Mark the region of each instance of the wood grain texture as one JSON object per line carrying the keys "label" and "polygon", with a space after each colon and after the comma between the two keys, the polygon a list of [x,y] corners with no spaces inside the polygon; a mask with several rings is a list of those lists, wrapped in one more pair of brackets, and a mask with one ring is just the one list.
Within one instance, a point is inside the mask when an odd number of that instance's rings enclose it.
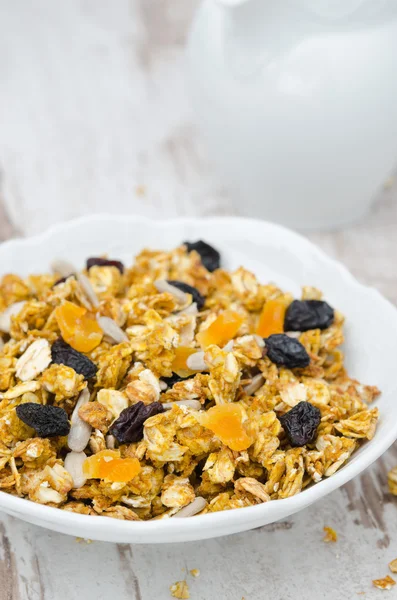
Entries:
{"label": "wood grain texture", "polygon": [[[0,0],[0,241],[15,235],[38,232],[54,221],[99,211],[134,212],[154,216],[237,213],[209,164],[202,141],[194,127],[184,87],[183,48],[187,29],[198,0],[118,0],[117,4],[101,0],[38,1]],[[149,600],[170,598],[169,585],[180,579],[188,579],[192,600],[262,600],[267,597],[276,600],[350,600],[365,591],[365,598],[375,599],[382,594],[371,587],[371,579],[386,575],[388,562],[397,557],[397,499],[387,493],[386,471],[397,462],[397,444],[361,476],[317,504],[284,521],[243,534],[195,543],[158,546],[132,546],[80,541],[32,526],[5,515],[0,515],[0,600],[37,600],[90,599]],[[397,304],[397,287],[394,264],[397,257],[397,186],[380,192],[371,214],[363,221],[340,232],[312,233],[309,237],[338,259],[345,263],[361,281],[376,287]],[[324,524],[334,527],[340,536],[337,545],[322,542]],[[201,576],[193,580],[188,570],[199,567]]]}

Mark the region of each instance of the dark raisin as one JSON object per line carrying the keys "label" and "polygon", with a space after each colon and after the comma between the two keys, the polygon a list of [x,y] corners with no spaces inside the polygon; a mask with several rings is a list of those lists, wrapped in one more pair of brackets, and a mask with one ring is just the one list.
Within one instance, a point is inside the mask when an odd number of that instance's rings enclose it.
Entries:
{"label": "dark raisin", "polygon": [[88,259],[87,258],[86,265],[87,270],[94,266],[113,266],[117,268],[120,272],[122,275],[124,271],[124,266],[122,262],[118,260],[110,260],[105,258],[97,257],[93,257]]}
{"label": "dark raisin", "polygon": [[220,267],[220,253],[214,248],[205,242],[201,240],[195,242],[184,242],[184,244],[187,248],[188,252],[194,250],[200,255],[202,263],[208,271],[212,272]]}
{"label": "dark raisin", "polygon": [[272,362],[280,366],[284,366],[290,369],[299,367],[302,368],[308,366],[310,362],[310,358],[304,346],[296,339],[284,334],[273,334],[264,340],[266,345],[267,355]]}
{"label": "dark raisin", "polygon": [[150,417],[163,412],[164,408],[160,402],[154,402],[146,406],[141,400],[135,404],[123,410],[116,421],[111,426],[109,431],[121,444],[139,442],[143,437],[143,432],[144,422]]}
{"label": "dark raisin", "polygon": [[184,292],[192,295],[194,301],[197,305],[198,310],[202,309],[205,303],[205,299],[202,295],[196,288],[185,283],[180,281],[174,280],[168,280],[168,283],[180,290]]}
{"label": "dark raisin", "polygon": [[51,349],[52,359],[53,363],[61,364],[73,368],[77,373],[83,375],[87,380],[95,376],[97,371],[97,367],[88,357],[74,349],[61,338],[58,338],[53,344]]}
{"label": "dark raisin", "polygon": [[315,329],[326,329],[334,322],[334,309],[328,303],[318,300],[294,300],[289,306],[286,313],[284,325],[285,331],[305,331]]}
{"label": "dark raisin", "polygon": [[297,404],[296,406],[279,418],[280,421],[289,441],[292,446],[304,446],[305,444],[312,443],[316,437],[317,429],[321,419],[321,414],[319,409],[308,402],[302,401]]}
{"label": "dark raisin", "polygon": [[174,384],[179,382],[182,381],[195,377],[195,374],[187,377],[182,377],[178,375],[174,372],[171,377],[162,377],[162,381],[167,384],[168,387],[173,387]]}
{"label": "dark raisin", "polygon": [[54,287],[60,284],[65,282],[69,277],[74,276],[73,274],[61,278],[56,281],[55,282],[52,287]]}
{"label": "dark raisin", "polygon": [[43,438],[59,436],[64,436],[68,434],[70,430],[67,413],[63,408],[50,405],[43,405],[29,402],[20,405],[16,407],[16,413],[19,419],[35,430],[38,436]]}

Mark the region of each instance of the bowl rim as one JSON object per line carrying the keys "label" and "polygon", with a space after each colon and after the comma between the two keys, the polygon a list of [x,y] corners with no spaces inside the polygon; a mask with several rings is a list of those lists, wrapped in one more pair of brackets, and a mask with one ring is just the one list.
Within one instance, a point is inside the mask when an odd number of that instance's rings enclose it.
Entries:
{"label": "bowl rim", "polygon": [[[27,516],[50,524],[57,522],[65,527],[80,527],[86,531],[92,530],[92,538],[100,539],[107,535],[114,537],[122,533],[125,539],[129,534],[141,536],[146,532],[162,535],[175,533],[176,530],[186,537],[198,529],[201,525],[207,529],[233,523],[234,527],[250,528],[250,523],[257,524],[260,515],[266,513],[271,519],[278,520],[281,515],[295,513],[342,486],[376,461],[393,443],[397,438],[397,420],[388,433],[378,439],[376,444],[371,443],[371,451],[359,456],[354,460],[348,462],[334,474],[303,490],[294,496],[253,506],[212,513],[176,520],[169,518],[147,521],[124,521],[92,515],[84,515],[37,503],[33,501],[15,496],[0,490],[0,508],[22,517]],[[290,242],[307,249],[320,261],[337,270],[342,278],[350,285],[355,287],[361,292],[372,296],[374,300],[393,312],[397,321],[397,308],[375,289],[359,282],[344,265],[329,256],[322,250],[302,235],[281,225],[262,220],[235,216],[217,217],[182,217],[159,220],[133,215],[113,215],[106,213],[101,213],[54,224],[43,232],[29,237],[6,240],[1,244],[0,255],[4,248],[19,249],[25,247],[42,244],[57,233],[72,230],[76,227],[104,221],[118,221],[123,224],[127,221],[132,225],[143,225],[161,228],[165,228],[170,225],[199,225],[208,223],[233,226],[244,223],[244,227],[260,227],[265,231],[271,230],[278,232],[280,236],[289,238]],[[387,393],[393,394],[397,386]]]}

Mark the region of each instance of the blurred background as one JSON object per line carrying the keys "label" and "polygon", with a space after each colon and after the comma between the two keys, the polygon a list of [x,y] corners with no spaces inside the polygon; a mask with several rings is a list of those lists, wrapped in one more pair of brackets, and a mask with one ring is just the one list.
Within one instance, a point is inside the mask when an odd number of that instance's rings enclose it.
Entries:
{"label": "blurred background", "polygon": [[132,212],[157,217],[219,214],[228,210],[228,201],[216,180],[194,126],[186,91],[184,67],[184,46],[191,19],[198,4],[197,0],[71,0],[67,2],[42,1],[35,3],[25,1],[9,2],[2,0],[0,22],[0,162],[2,172],[2,195],[14,226],[25,233],[38,232],[55,221],[93,212]]}
{"label": "blurred background", "polygon": [[[185,74],[185,43],[193,16],[199,4],[198,0],[70,0],[66,2],[36,2],[0,0],[0,192],[3,214],[2,225],[3,237],[17,233],[28,234],[41,231],[53,222],[93,212],[130,212],[159,217],[194,215],[240,214],[239,204],[218,176],[197,127],[189,99]],[[329,252],[348,263],[358,277],[375,285],[395,301],[392,282],[394,258],[397,250],[397,236],[390,235],[397,225],[394,190],[379,190],[376,204],[370,216],[355,226],[336,233],[310,236]],[[364,267],[360,258],[364,247],[368,249]]]}
{"label": "blurred background", "polygon": [[[247,197],[233,194],[233,178],[221,177],[215,167],[191,106],[197,100],[188,85],[185,46],[192,19],[201,3],[197,0],[70,0],[64,3],[45,0],[38,2],[0,0],[0,195],[2,206],[2,236],[37,233],[54,222],[94,212],[131,212],[159,218],[188,215],[248,214],[242,209]],[[391,299],[397,300],[393,284],[394,257],[397,253],[397,237],[393,233],[397,224],[397,212],[392,178],[386,177],[390,165],[384,163],[386,190],[379,180],[372,212],[356,224],[330,233],[310,232],[310,237],[328,252],[345,262],[361,280],[375,285]],[[204,31],[196,45],[196,57],[210,44],[215,59],[217,49],[211,31],[206,40]],[[372,90],[377,83],[374,67],[366,81]],[[250,209],[249,216],[267,218],[267,211]],[[369,168],[356,168],[355,182],[364,177]],[[377,49],[391,35],[389,31],[385,37],[375,39]],[[305,177],[308,181],[319,170],[316,164]],[[249,36],[253,22],[246,17],[245,26]],[[348,132],[342,131],[341,144],[348,144]],[[356,132],[369,129],[368,123],[356,128]],[[389,118],[386,122],[392,133],[394,124]],[[316,72],[322,72],[323,64],[315,64]],[[380,147],[371,139],[365,146]],[[341,178],[336,172],[334,180],[340,184]],[[292,88],[294,80],[289,77],[287,83]],[[269,93],[264,81],[264,94]],[[213,100],[208,89],[210,106]],[[218,22],[210,15],[213,24]]]}

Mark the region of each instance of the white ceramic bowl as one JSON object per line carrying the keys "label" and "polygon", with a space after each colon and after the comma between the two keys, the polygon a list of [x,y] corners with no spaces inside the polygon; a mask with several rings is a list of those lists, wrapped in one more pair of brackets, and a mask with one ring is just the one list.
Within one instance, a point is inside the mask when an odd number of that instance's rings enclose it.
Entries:
{"label": "white ceramic bowl", "polygon": [[119,217],[105,215],[81,219],[54,227],[42,235],[28,239],[8,241],[0,246],[1,273],[14,272],[23,275],[47,270],[52,259],[62,257],[82,267],[86,257],[105,252],[130,264],[133,256],[144,247],[171,248],[185,240],[206,239],[221,251],[224,267],[233,268],[243,265],[254,272],[264,281],[271,280],[298,295],[302,284],[314,285],[324,291],[327,300],[347,316],[345,352],[350,373],[365,382],[379,386],[384,391],[379,400],[380,422],[374,439],[365,445],[334,475],[292,497],[246,508],[183,519],[171,519],[149,522],[130,522],[101,517],[84,516],[41,505],[0,492],[0,509],[19,518],[55,531],[96,540],[138,543],[178,542],[203,539],[234,533],[264,525],[286,517],[311,504],[342,485],[361,472],[380,456],[397,439],[397,406],[395,390],[395,341],[397,337],[397,310],[376,291],[358,283],[344,267],[329,258],[304,238],[286,229],[266,222],[235,218],[181,219],[159,222],[131,216]]}

